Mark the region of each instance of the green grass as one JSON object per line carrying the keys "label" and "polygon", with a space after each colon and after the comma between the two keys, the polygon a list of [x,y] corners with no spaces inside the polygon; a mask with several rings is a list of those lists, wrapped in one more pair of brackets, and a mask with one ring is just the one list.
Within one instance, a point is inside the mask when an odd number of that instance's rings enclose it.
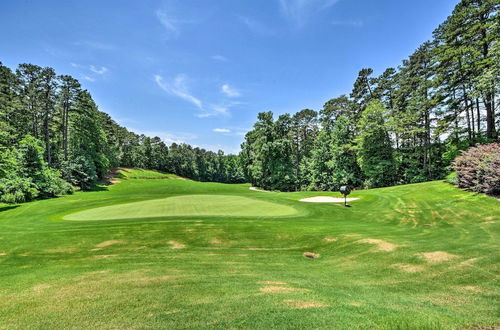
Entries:
{"label": "green grass", "polygon": [[[145,171],[122,172],[122,182],[94,192],[82,192],[62,198],[38,201],[17,206],[0,205],[0,328],[346,328],[469,328],[499,325],[499,237],[500,203],[493,198],[461,191],[442,181],[354,192],[351,196],[362,198],[346,208],[339,204],[300,203],[299,198],[319,195],[313,192],[287,193],[266,193],[250,191],[247,185],[230,185],[179,180],[150,180],[168,175]],[[314,259],[304,258],[304,251],[321,255]]]}
{"label": "green grass", "polygon": [[100,207],[69,214],[63,217],[64,220],[79,220],[79,221],[154,218],[177,217],[181,216],[190,217],[216,216],[253,217],[264,217],[291,216],[299,213],[296,209],[290,206],[245,197],[228,195],[183,195],[171,197]]}

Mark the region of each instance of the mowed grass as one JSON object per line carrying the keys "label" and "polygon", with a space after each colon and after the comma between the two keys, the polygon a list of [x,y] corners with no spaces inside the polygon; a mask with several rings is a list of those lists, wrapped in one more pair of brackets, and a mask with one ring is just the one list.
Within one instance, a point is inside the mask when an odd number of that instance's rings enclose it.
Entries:
{"label": "mowed grass", "polygon": [[298,213],[296,209],[290,206],[270,202],[246,197],[227,195],[182,195],[160,199],[156,199],[144,201],[100,207],[69,214],[63,217],[64,220],[77,220],[81,221],[90,220],[107,220],[126,219],[157,218],[187,216],[191,217],[210,216],[258,217],[291,216]]}
{"label": "mowed grass", "polygon": [[[0,205],[0,328],[364,328],[486,328],[500,325],[498,300],[500,202],[492,198],[462,191],[442,182],[435,182],[354,192],[351,196],[362,198],[346,208],[339,204],[300,203],[298,199],[319,195],[339,196],[333,193],[265,193],[248,190],[249,185],[229,185],[173,179],[148,172],[149,180],[134,170],[122,174],[121,182],[94,192],[79,193],[62,198],[38,201],[17,206]],[[314,253],[317,258],[304,258],[304,252]]]}

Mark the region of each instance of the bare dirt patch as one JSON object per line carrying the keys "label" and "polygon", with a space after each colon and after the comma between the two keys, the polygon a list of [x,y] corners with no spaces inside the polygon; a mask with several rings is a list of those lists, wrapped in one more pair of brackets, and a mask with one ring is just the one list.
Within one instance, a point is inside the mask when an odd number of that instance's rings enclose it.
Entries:
{"label": "bare dirt patch", "polygon": [[296,309],[319,308],[324,307],[328,307],[330,306],[322,303],[310,301],[288,300],[285,300],[283,301],[288,307]]}
{"label": "bare dirt patch", "polygon": [[123,244],[126,242],[122,240],[107,240],[109,241],[105,241],[96,245],[95,247],[98,248],[98,249],[107,247],[112,245],[119,244]]}
{"label": "bare dirt patch", "polygon": [[425,267],[420,265],[404,264],[394,264],[390,266],[392,267],[407,273],[414,273],[421,272],[425,270]]}
{"label": "bare dirt patch", "polygon": [[338,238],[326,237],[323,239],[325,242],[334,242],[338,240]]}
{"label": "bare dirt patch", "polygon": [[171,245],[171,249],[182,249],[186,248],[186,245],[183,244],[179,242],[172,240],[167,243]]}
{"label": "bare dirt patch", "polygon": [[[313,197],[305,198],[298,200],[301,202],[323,203],[344,203],[344,198],[327,196],[315,196]],[[348,202],[352,201],[359,200],[359,198],[347,198],[346,201]]]}
{"label": "bare dirt patch", "polygon": [[320,254],[319,253],[309,252],[304,252],[303,255],[304,257],[313,259],[315,258],[319,258],[320,256]]}
{"label": "bare dirt patch", "polygon": [[436,264],[446,262],[454,259],[458,257],[459,256],[455,255],[442,251],[437,251],[433,252],[429,252],[417,254],[431,264]]}
{"label": "bare dirt patch", "polygon": [[364,239],[357,241],[360,243],[374,244],[376,247],[374,251],[381,252],[391,252],[395,250],[398,246],[398,245],[393,244],[380,239],[371,239],[367,238],[369,239]]}
{"label": "bare dirt patch", "polygon": [[119,174],[120,170],[125,170],[126,172],[130,172],[130,170],[123,168],[113,168],[104,178],[105,182],[112,184],[120,183],[121,181],[116,178]]}
{"label": "bare dirt patch", "polygon": [[358,234],[344,234],[343,236],[346,238],[352,238],[359,237],[362,235]]}
{"label": "bare dirt patch", "polygon": [[310,291],[307,289],[296,288],[281,286],[268,286],[260,288],[260,291],[266,293],[284,293],[302,291]]}

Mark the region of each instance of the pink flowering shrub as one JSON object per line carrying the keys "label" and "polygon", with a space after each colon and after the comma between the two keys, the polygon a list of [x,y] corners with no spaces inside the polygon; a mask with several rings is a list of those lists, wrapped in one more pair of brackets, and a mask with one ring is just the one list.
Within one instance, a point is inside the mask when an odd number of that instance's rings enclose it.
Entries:
{"label": "pink flowering shrub", "polygon": [[456,181],[458,186],[472,191],[490,194],[500,194],[500,143],[492,143],[488,144],[471,147],[454,160],[453,167],[457,174]]}

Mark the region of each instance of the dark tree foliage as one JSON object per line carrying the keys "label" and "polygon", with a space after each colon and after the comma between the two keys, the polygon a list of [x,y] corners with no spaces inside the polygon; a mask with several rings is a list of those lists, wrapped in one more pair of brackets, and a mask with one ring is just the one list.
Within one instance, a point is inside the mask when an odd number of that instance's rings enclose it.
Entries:
{"label": "dark tree foliage", "polygon": [[[498,132],[500,128],[499,100],[500,90],[500,54],[498,13],[500,6],[497,0],[462,0],[447,19],[434,31],[433,39],[424,43],[397,68],[387,68],[378,78],[370,67],[360,70],[349,96],[343,95],[329,100],[319,112],[319,119],[294,124],[291,137],[293,161],[295,176],[290,176],[279,167],[274,168],[268,165],[274,162],[287,163],[287,158],[283,155],[286,144],[275,145],[276,133],[273,129],[272,113],[261,113],[253,130],[248,133],[242,147],[241,155],[248,181],[265,188],[293,190],[305,189],[336,190],[340,184],[349,184],[355,187],[376,187],[396,184],[413,183],[443,178],[450,170],[451,163],[461,151],[474,144],[498,140]],[[307,150],[296,146],[303,139],[299,132],[308,131]],[[295,177],[295,184],[289,181]]]}
{"label": "dark tree foliage", "polygon": [[92,189],[99,180],[105,177],[109,170],[120,166],[153,169],[176,174],[197,180],[233,183],[243,183],[245,178],[239,157],[192,147],[186,144],[168,146],[158,137],[150,137],[135,134],[120,126],[108,115],[99,111],[89,92],[82,89],[79,81],[68,75],[57,76],[53,69],[30,64],[20,64],[15,73],[0,62],[0,201],[12,203],[29,201],[37,197],[50,197],[73,192],[73,186],[83,189]]}

